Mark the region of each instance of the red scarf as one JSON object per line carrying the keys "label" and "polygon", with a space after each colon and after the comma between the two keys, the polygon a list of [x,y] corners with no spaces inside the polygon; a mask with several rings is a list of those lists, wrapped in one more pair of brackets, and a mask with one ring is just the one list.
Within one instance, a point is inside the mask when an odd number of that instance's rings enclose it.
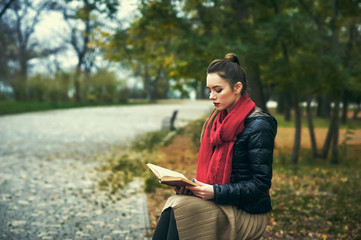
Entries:
{"label": "red scarf", "polygon": [[225,184],[230,183],[230,180],[232,169],[233,147],[238,135],[243,131],[245,118],[251,113],[255,106],[255,104],[245,92],[227,115],[226,109],[222,111],[216,116],[211,129],[209,125],[213,122],[209,121],[205,129],[199,152],[196,179],[199,181],[210,184]]}

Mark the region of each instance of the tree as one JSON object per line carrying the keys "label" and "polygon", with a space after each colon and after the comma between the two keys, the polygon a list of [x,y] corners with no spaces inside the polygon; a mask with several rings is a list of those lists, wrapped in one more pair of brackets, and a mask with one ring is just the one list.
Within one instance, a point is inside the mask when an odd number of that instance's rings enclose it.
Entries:
{"label": "tree", "polygon": [[82,78],[81,73],[84,72],[86,81],[88,79],[90,72],[93,67],[96,55],[97,46],[91,42],[97,42],[97,32],[100,32],[100,27],[106,25],[99,20],[100,14],[105,18],[113,19],[119,5],[118,0],[64,0],[67,4],[61,8],[65,20],[68,24],[70,31],[70,36],[65,38],[66,42],[71,45],[77,56],[78,60],[76,68],[76,74],[74,82],[75,96],[76,101],[83,101],[82,92],[82,86],[85,92],[87,91],[87,87],[82,85]]}
{"label": "tree", "polygon": [[[303,56],[308,52],[307,47],[304,42],[309,41],[308,37],[311,30],[308,24],[304,20],[303,16],[293,9],[297,8],[295,2],[280,3],[280,1],[272,0],[269,5],[273,10],[273,16],[270,18],[269,23],[264,26],[267,39],[266,44],[270,45],[272,50],[269,55],[268,64],[266,64],[266,76],[272,80],[276,90],[280,96],[281,101],[286,99],[286,117],[290,117],[290,108],[294,110],[295,131],[291,161],[295,166],[298,162],[301,144],[301,113],[300,103],[306,94],[308,85],[301,76],[309,75],[306,69],[302,69],[298,68],[305,57]],[[299,69],[306,74],[299,75]]]}
{"label": "tree", "polygon": [[[347,110],[348,102],[354,91],[356,95],[359,87],[355,82],[353,75],[359,63],[360,56],[357,54],[360,50],[356,45],[358,40],[354,37],[358,34],[354,27],[359,21],[359,13],[361,6],[354,1],[344,1],[342,2],[334,0],[317,2],[304,0],[298,0],[301,12],[310,20],[317,32],[314,36],[317,40],[312,49],[314,58],[314,66],[318,67],[313,89],[317,96],[320,115],[328,116],[332,109],[331,120],[326,138],[322,149],[321,156],[326,158],[331,146],[332,152],[331,163],[338,163],[338,143],[339,121],[339,105],[342,99],[344,103],[343,116],[344,120]],[[331,108],[331,100],[333,100],[333,108]]]}
{"label": "tree", "polygon": [[169,0],[161,1],[142,1],[139,7],[141,17],[136,19],[127,29],[119,29],[106,47],[107,49],[106,54],[110,60],[119,61],[124,66],[132,69],[134,75],[142,77],[145,88],[147,92],[147,97],[150,101],[154,101],[158,98],[166,95],[166,91],[169,85],[170,73],[174,67],[174,54],[173,52],[174,42],[177,38],[181,24],[178,20],[173,6]]}
{"label": "tree", "polygon": [[[268,7],[253,1],[242,0],[240,1],[230,0],[226,9],[231,12],[231,16],[227,18],[226,23],[223,28],[228,32],[227,36],[231,41],[234,48],[238,50],[243,58],[248,77],[249,91],[251,98],[255,101],[256,105],[267,111],[267,105],[266,107],[267,98],[264,87],[264,83],[262,79],[262,72],[261,67],[265,52],[269,51],[262,38],[257,34],[262,26],[262,17],[268,14]],[[228,23],[232,27],[227,28]],[[262,44],[263,48],[259,48]]]}
{"label": "tree", "polygon": [[[3,36],[3,38],[8,40],[8,46],[11,46],[10,50],[6,50],[11,56],[7,61],[6,67],[10,66],[8,62],[14,60],[14,67],[13,72],[17,77],[11,83],[14,89],[16,99],[26,99],[26,85],[28,76],[29,60],[40,57],[47,56],[61,50],[61,48],[49,49],[41,48],[37,39],[33,36],[35,29],[35,27],[38,23],[44,11],[52,10],[55,5],[52,1],[46,0],[35,3],[28,0],[17,0],[11,2],[8,6],[7,12],[0,21],[5,21],[10,31],[4,32],[8,34]],[[13,42],[9,44],[10,40],[14,40]]]}
{"label": "tree", "polygon": [[16,36],[14,31],[12,31],[12,27],[9,22],[5,19],[0,19],[0,53],[1,51],[0,58],[0,81],[3,81],[8,82],[12,72],[12,67],[11,69],[10,63],[16,61],[17,57],[16,56],[16,48],[15,44],[16,40]]}
{"label": "tree", "polygon": [[91,74],[90,78],[89,89],[89,94],[88,99],[94,101],[94,102],[113,103],[117,101],[116,96],[117,92],[117,88],[119,84],[114,73],[110,72],[105,69],[99,69],[96,74]]}
{"label": "tree", "polygon": [[176,75],[192,88],[196,91],[196,97],[202,99],[206,98],[206,69],[209,63],[216,58],[222,58],[226,53],[230,52],[230,47],[223,43],[226,39],[222,32],[222,24],[224,23],[225,15],[223,14],[224,4],[220,1],[203,1],[199,0],[195,1],[189,0],[185,0],[181,9],[179,15],[183,16],[184,27],[181,35],[176,45],[175,52]]}

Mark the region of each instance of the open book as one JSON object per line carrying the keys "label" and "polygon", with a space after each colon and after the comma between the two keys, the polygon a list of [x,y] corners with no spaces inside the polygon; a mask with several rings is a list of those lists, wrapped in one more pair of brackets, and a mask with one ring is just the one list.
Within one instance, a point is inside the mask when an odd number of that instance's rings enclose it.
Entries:
{"label": "open book", "polygon": [[159,180],[160,183],[165,184],[171,186],[197,186],[197,184],[189,180],[182,174],[178,172],[174,171],[149,163],[147,165]]}

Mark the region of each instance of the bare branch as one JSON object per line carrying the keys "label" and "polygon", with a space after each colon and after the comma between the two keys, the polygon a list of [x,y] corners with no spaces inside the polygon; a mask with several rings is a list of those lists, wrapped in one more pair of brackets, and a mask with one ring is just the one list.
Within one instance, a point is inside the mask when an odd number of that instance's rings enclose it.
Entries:
{"label": "bare branch", "polygon": [[0,20],[2,16],[11,5],[14,1],[15,0],[9,0],[5,5],[3,9],[1,10],[0,15]]}

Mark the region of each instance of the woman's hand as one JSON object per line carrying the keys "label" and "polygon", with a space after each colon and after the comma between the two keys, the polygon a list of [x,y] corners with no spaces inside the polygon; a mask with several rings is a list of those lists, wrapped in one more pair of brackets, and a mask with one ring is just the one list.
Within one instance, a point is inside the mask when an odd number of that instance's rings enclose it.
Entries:
{"label": "woman's hand", "polygon": [[200,186],[188,186],[187,189],[189,190],[195,195],[199,197],[204,200],[210,200],[214,198],[214,192],[213,185],[206,184],[195,180],[195,184],[196,183]]}

